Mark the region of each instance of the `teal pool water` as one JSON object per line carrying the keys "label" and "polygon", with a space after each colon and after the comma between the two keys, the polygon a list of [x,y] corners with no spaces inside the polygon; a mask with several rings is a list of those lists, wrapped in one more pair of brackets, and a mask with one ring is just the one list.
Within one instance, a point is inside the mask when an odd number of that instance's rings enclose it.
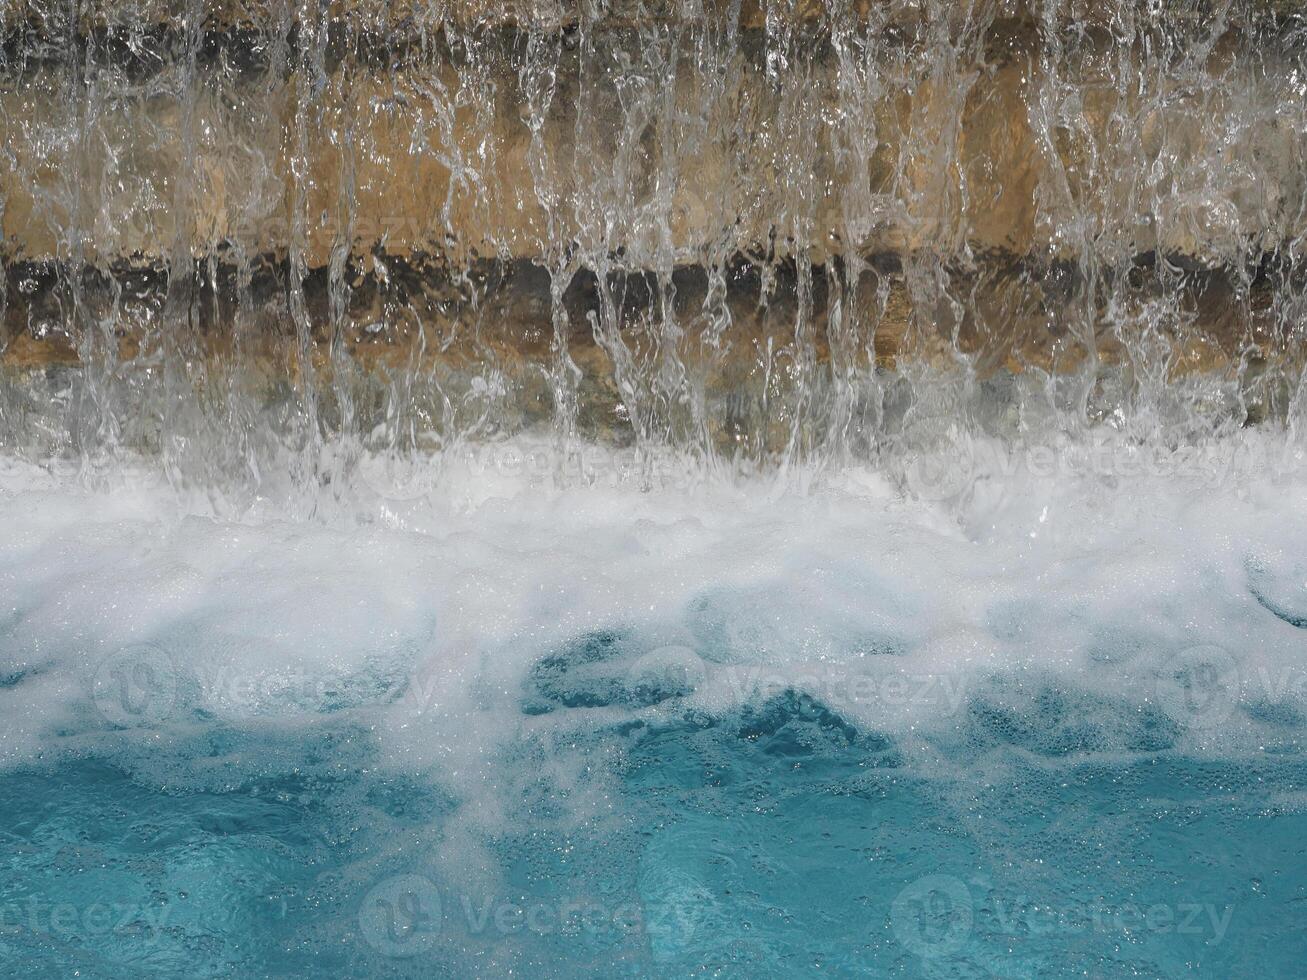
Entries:
{"label": "teal pool water", "polygon": [[335,528],[277,521],[243,524],[169,513],[158,500],[38,488],[0,501],[0,764],[0,976],[61,978],[214,977],[1298,977],[1307,954],[1307,565],[1306,495],[1279,487],[1185,500],[1167,485],[1105,503],[1095,491],[1011,494],[982,528],[906,504],[871,487],[779,499],[532,492],[389,526]]}
{"label": "teal pool water", "polygon": [[[461,878],[437,855],[464,802],[419,780],[377,770],[368,732],[329,726],[288,739],[212,729],[169,746],[192,780],[203,771],[206,790],[148,776],[91,756],[7,773],[0,781],[0,958],[6,975],[39,977],[236,976],[797,976],[1065,977],[1191,976],[1296,975],[1307,952],[1307,818],[1301,802],[1307,766],[1295,750],[1240,764],[1195,760],[1159,742],[1131,755],[1079,760],[1093,724],[1050,689],[1030,717],[973,703],[957,730],[972,752],[984,752],[989,779],[931,778],[919,773],[892,738],[859,729],[810,697],[784,692],[745,711],[720,717],[697,713],[612,727],[541,756],[542,745],[506,745],[505,767],[536,759],[535,777],[522,776],[500,830],[478,840],[477,870]],[[602,814],[572,824],[559,818],[567,793],[550,781],[551,766],[585,767],[587,758],[619,773]],[[1031,743],[1034,722],[1065,737],[1057,744]]]}

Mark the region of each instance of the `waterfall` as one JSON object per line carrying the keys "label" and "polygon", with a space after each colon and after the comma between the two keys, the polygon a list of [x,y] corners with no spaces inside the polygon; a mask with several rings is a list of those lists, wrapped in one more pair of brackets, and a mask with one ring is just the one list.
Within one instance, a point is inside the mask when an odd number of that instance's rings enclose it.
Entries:
{"label": "waterfall", "polygon": [[851,461],[901,475],[923,453],[954,453],[981,438],[1044,446],[1111,437],[1139,446],[1193,447],[1258,426],[1296,445],[1307,409],[1301,352],[1307,305],[1307,20],[1293,5],[1272,0],[1164,0],[1107,5],[1071,0],[765,0],[562,3],[543,0],[330,3],[325,0],[9,0],[0,23],[0,260],[0,446],[27,459],[68,461],[94,482],[131,460],[236,511],[276,486],[313,502],[354,484],[361,465],[391,494],[399,473],[525,432],[548,437],[559,475],[591,444],[629,448],[647,485],[666,451],[710,471],[840,469]]}

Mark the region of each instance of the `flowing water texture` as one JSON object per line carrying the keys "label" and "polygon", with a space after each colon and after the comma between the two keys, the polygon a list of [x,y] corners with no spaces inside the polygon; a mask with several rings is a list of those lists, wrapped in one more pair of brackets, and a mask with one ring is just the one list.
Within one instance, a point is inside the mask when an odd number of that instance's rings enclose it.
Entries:
{"label": "flowing water texture", "polygon": [[1284,0],[1,0],[0,57],[0,976],[30,977],[792,977],[1297,977],[1307,944],[1307,7]]}

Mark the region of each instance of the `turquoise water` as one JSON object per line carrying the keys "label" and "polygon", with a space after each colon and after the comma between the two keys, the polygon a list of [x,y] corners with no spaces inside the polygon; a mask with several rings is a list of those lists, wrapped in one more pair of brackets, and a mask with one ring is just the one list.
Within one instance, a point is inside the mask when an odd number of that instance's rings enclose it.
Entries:
{"label": "turquoise water", "polygon": [[[606,815],[563,829],[555,818],[562,803],[541,759],[539,777],[522,779],[506,829],[481,841],[500,887],[490,892],[443,869],[433,854],[463,804],[414,779],[373,771],[375,751],[367,731],[330,726],[287,739],[212,728],[168,749],[197,770],[229,775],[208,791],[141,776],[92,756],[7,773],[0,782],[0,828],[5,844],[0,874],[0,958],[11,976],[543,976],[1190,976],[1297,975],[1307,951],[1307,820],[1300,803],[1307,768],[1296,748],[1241,764],[1197,761],[1169,748],[1165,729],[1140,751],[1111,760],[1086,757],[1094,721],[1057,690],[1046,690],[1029,716],[973,704],[955,732],[1002,777],[981,780],[924,778],[889,737],[861,730],[809,697],[786,692],[741,713],[721,717],[692,713],[659,724],[627,723],[555,751],[612,765],[621,775]],[[505,758],[536,753],[541,745],[509,744]],[[1287,743],[1296,745],[1297,718],[1282,721]]]}
{"label": "turquoise water", "polygon": [[1041,978],[1307,978],[1307,4],[1303,0],[626,2],[6,0],[0,7],[0,978]]}
{"label": "turquoise water", "polygon": [[1033,489],[961,522],[867,484],[775,499],[730,488],[715,496],[530,491],[372,527],[230,522],[175,512],[144,491],[104,496],[44,486],[0,497],[0,708],[0,975],[30,977],[1072,977],[1300,977],[1307,948],[1307,537],[1302,485],[1256,487],[1203,497],[1145,483],[1118,497]]}

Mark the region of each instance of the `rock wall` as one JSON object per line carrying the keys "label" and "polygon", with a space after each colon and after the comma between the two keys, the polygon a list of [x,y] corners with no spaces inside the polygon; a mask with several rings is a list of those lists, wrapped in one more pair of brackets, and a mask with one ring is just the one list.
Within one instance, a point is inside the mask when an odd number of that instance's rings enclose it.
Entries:
{"label": "rock wall", "polygon": [[131,367],[171,359],[253,357],[295,386],[357,370],[448,374],[462,398],[486,377],[507,379],[520,418],[601,411],[657,431],[669,404],[695,403],[696,424],[728,431],[725,408],[704,423],[704,402],[780,385],[799,403],[813,378],[829,385],[914,362],[960,366],[979,378],[1034,369],[1058,374],[1115,362],[1168,379],[1206,370],[1243,380],[1250,364],[1295,370],[1306,312],[1302,253],[1307,243],[1307,14],[1299,2],[1005,2],[1001,0],[755,0],[640,3],[114,0],[66,3],[9,0],[0,17],[0,241],[3,362],[13,371],[95,361]]}

